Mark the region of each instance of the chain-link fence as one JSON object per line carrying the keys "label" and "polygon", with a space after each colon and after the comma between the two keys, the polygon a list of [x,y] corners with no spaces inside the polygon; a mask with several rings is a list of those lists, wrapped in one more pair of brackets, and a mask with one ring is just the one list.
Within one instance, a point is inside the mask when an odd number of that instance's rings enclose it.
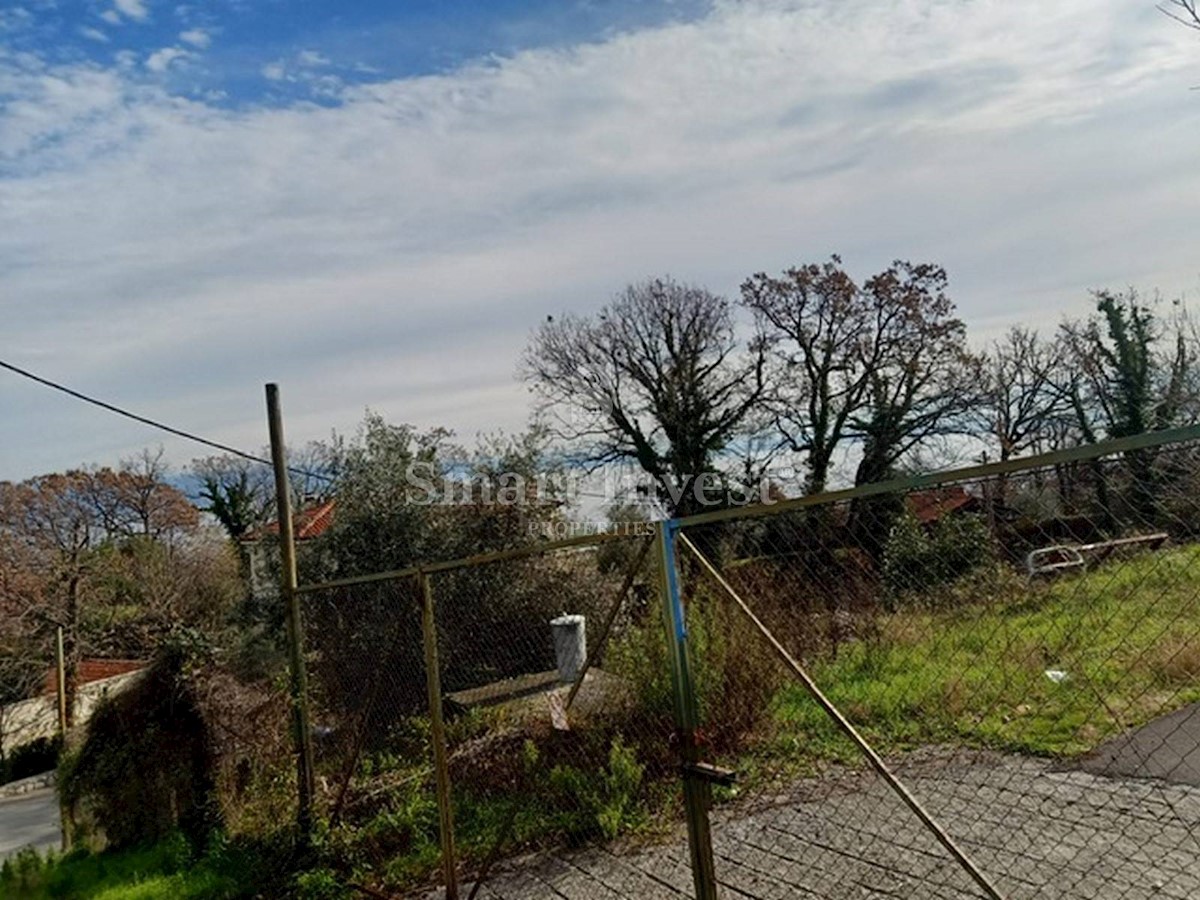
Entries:
{"label": "chain-link fence", "polygon": [[[644,896],[663,880],[660,871],[638,866],[636,847],[672,835],[681,808],[671,675],[652,526],[641,525],[561,544],[427,566],[378,579],[304,590],[303,609],[315,749],[317,818],[330,824],[327,841],[355,884],[370,891],[405,891],[440,879],[450,895],[525,896],[527,879],[593,893],[615,878],[625,896]],[[513,872],[511,858],[542,853],[535,877]],[[689,878],[685,856],[674,873]]]}
{"label": "chain-link fence", "polygon": [[762,896],[1192,897],[1200,888],[1200,649],[1200,549],[1193,543],[1200,520],[1195,444],[1181,443],[1075,459],[911,481],[735,513],[695,517],[681,527],[682,568],[697,651],[701,705],[710,754],[743,775],[738,787],[720,794],[715,828],[718,876],[730,891]]}
{"label": "chain-link fence", "polygon": [[446,896],[504,897],[1192,897],[1200,891],[1200,547],[1199,445],[1150,435],[1051,456],[739,509],[303,590],[319,811],[325,845],[350,882],[366,894],[394,896],[440,883]]}

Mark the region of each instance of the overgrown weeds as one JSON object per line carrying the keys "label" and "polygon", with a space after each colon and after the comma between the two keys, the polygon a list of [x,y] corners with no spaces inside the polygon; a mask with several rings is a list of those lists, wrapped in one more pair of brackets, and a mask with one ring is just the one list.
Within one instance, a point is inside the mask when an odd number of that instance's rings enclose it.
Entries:
{"label": "overgrown weeds", "polygon": [[[933,609],[907,609],[881,617],[875,637],[846,645],[836,657],[813,660],[811,673],[827,694],[882,750],[897,751],[921,744],[944,742],[1060,757],[1089,751],[1105,738],[1200,697],[1197,661],[1200,657],[1200,603],[1196,591],[1200,548],[1188,547],[1137,558],[1043,586],[1008,576],[970,581],[974,602]],[[857,752],[798,684],[789,684],[775,700],[778,745],[794,757],[858,762]]]}

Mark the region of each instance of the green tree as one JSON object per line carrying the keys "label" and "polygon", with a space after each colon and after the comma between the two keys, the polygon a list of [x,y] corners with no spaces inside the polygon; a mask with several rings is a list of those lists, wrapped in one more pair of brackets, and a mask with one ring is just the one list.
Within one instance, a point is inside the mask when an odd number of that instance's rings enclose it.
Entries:
{"label": "green tree", "polygon": [[[1198,421],[1198,399],[1195,339],[1185,308],[1176,303],[1173,315],[1164,323],[1133,289],[1122,293],[1095,291],[1097,314],[1082,321],[1067,321],[1060,330],[1071,361],[1064,374],[1064,389],[1082,439],[1087,442],[1134,435]],[[1127,455],[1134,486],[1134,508],[1144,522],[1153,522],[1156,516],[1157,494],[1153,451],[1142,450]],[[1114,512],[1108,476],[1099,462],[1094,468],[1100,505],[1110,527]]]}
{"label": "green tree", "polygon": [[[377,414],[369,414],[355,436],[344,444],[338,460],[337,504],[332,526],[309,549],[304,558],[305,580],[364,575],[544,542],[548,526],[563,519],[561,501],[553,492],[553,464],[541,428],[513,437],[491,436],[470,453],[455,444],[449,431],[390,424]],[[553,665],[548,620],[565,610],[589,613],[595,559],[576,555],[568,572],[561,567],[563,558],[528,558],[439,572],[434,578],[444,688],[454,690],[506,676],[546,670]],[[314,673],[333,716],[351,711],[416,710],[423,707],[424,692],[419,593],[414,578],[358,586],[315,596],[305,609],[314,652]]]}

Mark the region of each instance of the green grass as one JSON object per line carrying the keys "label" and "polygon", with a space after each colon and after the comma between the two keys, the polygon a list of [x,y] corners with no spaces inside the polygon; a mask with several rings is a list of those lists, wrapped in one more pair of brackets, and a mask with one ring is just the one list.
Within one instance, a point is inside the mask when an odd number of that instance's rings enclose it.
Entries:
{"label": "green grass", "polygon": [[[810,667],[816,682],[862,732],[886,751],[942,742],[1059,757],[1088,751],[1108,737],[1200,697],[1200,548],[1186,547],[1113,563],[1089,573],[1038,586],[997,570],[969,582],[969,602],[933,609],[910,606],[883,618],[869,637],[842,647],[836,658],[819,660]],[[791,683],[778,696],[774,707],[775,735],[768,752],[783,753],[795,760],[856,761],[857,752],[798,684]],[[1046,670],[1063,670],[1067,677],[1056,684]]]}
{"label": "green grass", "polygon": [[241,896],[238,878],[205,860],[193,861],[190,850],[183,838],[171,838],[152,847],[113,853],[94,854],[81,851],[61,856],[41,856],[31,851],[24,852],[0,866],[0,895],[13,900],[41,900],[45,898],[66,898],[84,900],[155,900],[171,898],[182,900],[219,900]]}
{"label": "green grass", "polygon": [[181,834],[175,833],[157,843],[143,847],[98,853],[78,849],[66,854],[40,854],[28,849],[0,865],[0,896],[8,900],[196,900],[234,900],[238,898],[291,896],[303,900],[315,900],[328,894],[300,891],[296,862],[290,836],[283,832],[280,839],[265,843],[234,840],[215,832],[202,852],[195,850]]}
{"label": "green grass", "polygon": [[[859,638],[809,662],[809,670],[823,690],[880,751],[891,754],[935,743],[1059,757],[1085,752],[1111,736],[1200,697],[1200,547],[1185,547],[1114,562],[1083,575],[1033,585],[1007,567],[987,567],[962,580],[920,594],[896,597],[894,612],[878,614]],[[831,762],[861,765],[862,756],[793,678],[759,693],[744,679],[728,679],[727,667],[763,672],[752,660],[757,635],[722,631],[738,620],[710,605],[713,621],[698,619],[692,636],[703,698],[712,695],[714,720],[734,706],[768,708],[766,718],[747,715],[755,730],[710,753],[742,774],[736,790],[717,789],[718,801],[756,789],[766,782],[812,774]],[[678,781],[673,767],[654,769],[619,740],[579,768],[541,758],[527,747],[526,780],[507,851],[529,850],[549,842],[589,842],[656,832],[655,811],[671,808]],[[342,829],[332,845],[363,880],[395,889],[434,877],[439,863],[436,806],[421,779],[410,779],[375,819]],[[512,809],[510,788],[480,786],[456,781],[456,836],[462,858],[481,860]],[[656,697],[665,663],[651,652],[660,636],[655,623],[646,627],[647,646],[615,645],[608,663],[642,689],[643,698]],[[522,766],[513,758],[501,783],[515,783]],[[480,721],[470,725],[481,735],[498,723]],[[1056,668],[1067,673],[1060,683],[1045,675]],[[487,767],[503,768],[500,759],[488,758]],[[719,691],[733,683],[732,695]]]}

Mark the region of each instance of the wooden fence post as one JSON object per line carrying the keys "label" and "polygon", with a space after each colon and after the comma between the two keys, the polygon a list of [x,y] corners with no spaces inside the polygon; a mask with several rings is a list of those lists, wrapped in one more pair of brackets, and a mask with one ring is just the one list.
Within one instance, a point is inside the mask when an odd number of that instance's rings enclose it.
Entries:
{"label": "wooden fence post", "polygon": [[271,383],[266,385],[266,394],[272,461],[274,473],[281,556],[281,599],[285,602],[295,749],[297,758],[298,804],[297,823],[302,837],[306,839],[311,834],[313,799],[315,791],[312,734],[309,721],[307,680],[303,649],[303,627],[297,590],[298,582],[294,533],[282,417],[278,385]]}
{"label": "wooden fence post", "polygon": [[434,760],[437,798],[439,813],[439,826],[446,900],[457,900],[458,894],[457,866],[445,730],[444,726],[437,639],[435,606],[431,582],[428,573],[422,571],[419,575],[422,598],[422,624],[429,707],[431,723],[431,738]]}

